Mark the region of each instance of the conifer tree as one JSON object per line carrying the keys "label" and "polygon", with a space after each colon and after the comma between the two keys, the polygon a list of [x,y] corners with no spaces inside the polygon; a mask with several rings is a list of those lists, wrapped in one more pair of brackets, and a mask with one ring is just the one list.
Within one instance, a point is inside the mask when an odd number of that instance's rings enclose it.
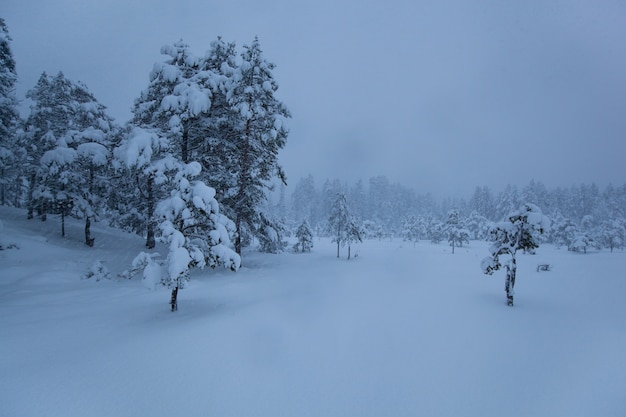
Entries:
{"label": "conifer tree", "polygon": [[274,79],[272,72],[275,66],[266,60],[261,50],[259,41],[256,37],[250,46],[245,46],[241,54],[241,61],[235,70],[227,93],[228,104],[234,111],[234,119],[231,124],[233,130],[228,148],[234,151],[232,157],[234,162],[233,173],[236,177],[235,191],[222,202],[230,209],[236,225],[235,251],[241,253],[242,246],[242,236],[247,232],[254,235],[258,232],[261,220],[260,213],[261,204],[265,199],[265,189],[272,189],[271,179],[276,177],[286,185],[286,177],[282,168],[278,163],[278,153],[285,145],[288,133],[286,122],[291,115],[284,104],[274,96],[279,86]]}
{"label": "conifer tree", "polygon": [[507,216],[507,220],[495,224],[489,232],[489,239],[492,243],[489,249],[491,255],[482,260],[481,267],[484,273],[490,275],[495,271],[505,268],[506,272],[505,288],[508,306],[513,306],[514,288],[517,269],[517,251],[521,249],[525,252],[534,250],[539,247],[539,236],[549,229],[550,220],[546,217],[536,205],[526,203],[518,210],[512,212]]}
{"label": "conifer tree", "polygon": [[94,239],[91,235],[91,221],[97,219],[100,204],[99,200],[106,194],[107,182],[106,168],[108,164],[111,144],[110,140],[116,129],[112,118],[106,114],[106,109],[82,83],[75,83],[68,79],[61,72],[52,78],[43,73],[34,89],[29,91],[28,95],[34,102],[30,115],[26,122],[26,132],[25,137],[29,142],[28,150],[30,165],[29,217],[31,218],[36,202],[41,215],[45,217],[46,211],[60,214],[62,219],[62,236],[65,232],[64,227],[65,216],[72,215],[85,219],[85,243],[92,247]]}
{"label": "conifer tree", "polygon": [[295,252],[310,252],[313,247],[313,233],[308,223],[305,219],[298,228],[295,235],[296,235],[297,241],[293,248]]}
{"label": "conifer tree", "polygon": [[[145,202],[146,218],[146,246],[152,249],[155,245],[155,221],[154,216],[155,204],[167,191],[161,187],[166,181],[162,175],[169,169],[173,169],[172,160],[187,163],[196,158],[193,152],[199,139],[199,126],[211,107],[211,92],[209,88],[213,75],[210,71],[201,71],[201,60],[190,52],[187,44],[180,42],[162,47],[161,52],[166,58],[164,62],[156,63],[150,75],[150,81],[148,86],[134,103],[132,124],[142,130],[131,130],[136,136],[129,141],[140,140],[142,149],[146,151],[150,148],[150,162],[145,157],[135,163],[127,152],[124,157],[127,166],[136,168],[138,187]],[[148,136],[153,135],[150,139],[141,132],[148,132]]]}
{"label": "conifer tree", "polygon": [[16,143],[16,131],[19,120],[19,113],[17,109],[18,102],[15,93],[15,86],[17,79],[16,66],[10,46],[12,40],[10,36],[6,25],[4,19],[0,18],[0,205],[5,205],[7,202],[7,194],[9,189],[13,189],[14,194],[18,192],[17,182],[18,176],[18,171],[16,161],[17,158],[16,151],[19,152],[19,147]]}

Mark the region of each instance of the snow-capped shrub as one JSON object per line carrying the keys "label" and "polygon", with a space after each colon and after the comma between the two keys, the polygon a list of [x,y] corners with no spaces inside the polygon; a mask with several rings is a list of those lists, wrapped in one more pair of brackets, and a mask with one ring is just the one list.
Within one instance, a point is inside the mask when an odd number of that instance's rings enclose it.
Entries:
{"label": "snow-capped shrub", "polygon": [[109,271],[103,264],[100,260],[96,260],[91,266],[84,276],[84,279],[88,279],[95,278],[96,281],[100,281],[102,279],[111,279],[111,275]]}

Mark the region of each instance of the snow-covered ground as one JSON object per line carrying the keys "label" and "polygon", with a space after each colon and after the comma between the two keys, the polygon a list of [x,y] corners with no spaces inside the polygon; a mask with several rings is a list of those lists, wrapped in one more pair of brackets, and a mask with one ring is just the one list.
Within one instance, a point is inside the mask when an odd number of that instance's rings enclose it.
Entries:
{"label": "snow-covered ground", "polygon": [[[243,416],[551,416],[626,416],[626,252],[577,254],[543,245],[536,255],[520,255],[514,307],[506,307],[503,271],[487,277],[480,271],[480,259],[488,255],[486,243],[476,241],[452,254],[448,246],[398,241],[369,241],[357,247],[358,257],[349,261],[335,258],[335,248],[329,241],[316,239],[313,253],[270,255],[247,253],[240,272],[200,271],[179,295],[179,312],[170,313],[168,289],[146,290],[140,281],[115,278],[143,248],[143,239],[98,225],[94,226],[95,248],[82,245],[82,223],[70,221],[67,238],[61,239],[58,219],[25,221],[25,212],[0,207],[0,218],[4,224],[0,243],[14,243],[20,248],[0,251],[0,416],[134,416]],[[80,279],[98,259],[112,272],[112,280]],[[551,263],[550,272],[536,272],[537,263]]]}

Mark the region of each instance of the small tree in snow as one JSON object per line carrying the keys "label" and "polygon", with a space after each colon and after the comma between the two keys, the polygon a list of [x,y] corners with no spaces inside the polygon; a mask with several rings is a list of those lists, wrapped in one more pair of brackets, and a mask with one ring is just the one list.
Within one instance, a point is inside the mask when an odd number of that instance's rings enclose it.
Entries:
{"label": "small tree in snow", "polygon": [[351,259],[351,244],[358,242],[362,243],[362,237],[363,233],[359,225],[354,216],[350,216],[350,217],[346,226],[346,231],[344,239],[344,243],[348,245],[348,254],[347,259]]}
{"label": "small tree in snow", "polygon": [[616,248],[623,247],[624,243],[624,234],[625,228],[619,221],[615,220],[607,221],[601,226],[598,238],[600,244],[605,247],[610,249],[611,253]]}
{"label": "small tree in snow", "polygon": [[[197,268],[223,266],[234,271],[240,267],[241,259],[230,247],[228,227],[234,228],[233,222],[219,213],[218,203],[215,199],[215,190],[209,187],[201,181],[191,181],[190,179],[199,175],[201,170],[200,163],[192,162],[181,167],[174,180],[174,187],[169,197],[158,204],[156,210],[163,239],[169,244],[169,250],[162,279],[162,283],[172,289],[170,305],[173,312],[177,310],[177,293],[189,279],[191,270]],[[154,268],[149,262],[146,268]]]}
{"label": "small tree in snow", "polygon": [[419,240],[420,236],[420,225],[418,220],[415,216],[411,215],[405,218],[403,222],[402,227],[401,234],[404,240],[412,241],[415,244]]}
{"label": "small tree in snow", "polygon": [[587,248],[593,246],[594,242],[592,238],[585,232],[578,232],[573,239],[568,248],[569,251],[587,253]]}
{"label": "small tree in snow", "polygon": [[444,228],[444,224],[437,220],[433,220],[429,221],[427,231],[428,237],[432,244],[439,244],[443,240],[445,232]]}
{"label": "small tree in snow", "polygon": [[345,229],[349,219],[350,215],[345,195],[342,193],[338,193],[331,209],[331,213],[327,223],[328,231],[333,240],[330,241],[337,243],[337,257],[339,257],[339,250],[344,240],[345,234]]}
{"label": "small tree in snow", "polygon": [[283,224],[279,221],[271,218],[261,212],[259,215],[259,226],[256,232],[260,244],[259,248],[260,252],[271,253],[281,253],[287,245],[283,238],[287,234],[287,230]]}
{"label": "small tree in snow", "polygon": [[538,236],[548,230],[550,221],[536,205],[526,203],[520,209],[509,214],[508,219],[493,226],[489,233],[489,239],[492,243],[489,249],[491,255],[482,260],[481,267],[484,273],[489,275],[502,268],[506,269],[505,289],[507,296],[507,305],[513,306],[513,300],[517,266],[516,261],[517,250],[530,251],[539,247],[539,241]]}
{"label": "small tree in snow", "polygon": [[298,228],[296,232],[296,237],[298,240],[293,248],[295,252],[310,252],[313,246],[313,234],[309,225],[305,219],[302,224]]}
{"label": "small tree in snow", "polygon": [[454,255],[455,246],[462,247],[463,243],[469,244],[469,231],[462,228],[460,222],[460,218],[458,210],[449,211],[445,227],[446,232],[449,244],[452,248],[452,252]]}

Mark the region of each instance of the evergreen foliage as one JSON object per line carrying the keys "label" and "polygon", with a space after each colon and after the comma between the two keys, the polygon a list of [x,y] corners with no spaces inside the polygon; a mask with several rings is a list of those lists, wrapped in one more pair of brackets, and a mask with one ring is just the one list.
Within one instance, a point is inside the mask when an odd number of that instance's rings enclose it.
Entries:
{"label": "evergreen foliage", "polygon": [[21,151],[16,141],[16,135],[19,122],[19,114],[17,109],[18,101],[15,95],[15,85],[17,81],[16,67],[10,45],[12,40],[4,20],[0,17],[0,205],[6,205],[10,199],[9,192],[15,196],[19,193],[18,180],[18,173],[16,161]]}
{"label": "evergreen foliage", "polygon": [[295,234],[297,240],[293,248],[295,252],[310,252],[313,247],[313,233],[307,221],[305,219],[298,228]]}

